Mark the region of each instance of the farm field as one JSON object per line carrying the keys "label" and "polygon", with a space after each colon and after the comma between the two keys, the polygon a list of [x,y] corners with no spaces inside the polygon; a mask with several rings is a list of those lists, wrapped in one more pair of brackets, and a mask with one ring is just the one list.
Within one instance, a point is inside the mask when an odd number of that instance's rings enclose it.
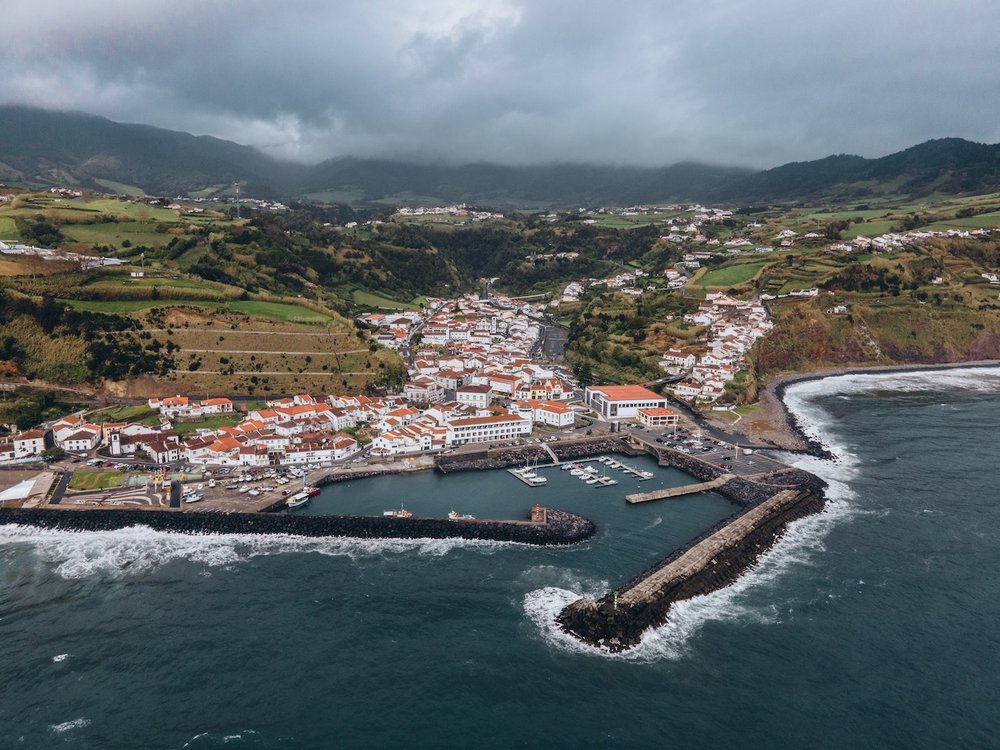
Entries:
{"label": "farm field", "polygon": [[775,261],[771,260],[761,261],[755,260],[744,262],[738,262],[709,270],[697,280],[695,286],[710,287],[728,287],[748,282],[755,278],[762,269]]}
{"label": "farm field", "polygon": [[134,245],[145,245],[151,247],[160,247],[166,245],[174,236],[166,232],[156,232],[157,223],[129,222],[115,222],[95,224],[68,224],[63,226],[62,231],[66,236],[78,241],[98,245],[106,245],[121,249],[123,241],[127,241]]}
{"label": "farm field", "polygon": [[6,216],[0,216],[0,241],[21,241],[21,236],[12,217]]}
{"label": "farm field", "polygon": [[60,299],[60,301],[79,310],[102,313],[131,313],[159,307],[174,307],[178,306],[226,310],[284,322],[320,325],[333,323],[335,319],[331,316],[292,304],[250,300],[210,301],[193,299],[189,300],[128,300],[106,301]]}
{"label": "farm field", "polygon": [[408,302],[403,302],[387,297],[370,292],[361,290],[354,290],[351,294],[352,300],[357,304],[380,309],[391,309],[396,310],[413,309],[426,302],[426,298],[418,297]]}
{"label": "farm field", "polygon": [[150,335],[169,351],[177,367],[169,376],[140,378],[123,385],[121,395],[144,397],[185,392],[196,398],[223,395],[285,393],[292,390],[340,391],[350,387],[358,393],[376,381],[401,372],[402,363],[397,354],[387,350],[370,351],[368,338],[340,325],[324,327],[250,316],[229,310],[188,307],[166,307],[139,314],[145,335]]}

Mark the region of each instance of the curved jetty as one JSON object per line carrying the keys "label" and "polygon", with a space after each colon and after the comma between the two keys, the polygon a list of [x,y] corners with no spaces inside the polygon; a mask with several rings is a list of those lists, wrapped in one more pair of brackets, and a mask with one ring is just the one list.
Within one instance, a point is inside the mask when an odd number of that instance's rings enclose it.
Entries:
{"label": "curved jetty", "polygon": [[594,524],[586,518],[558,510],[542,509],[532,515],[541,520],[451,520],[432,518],[395,518],[391,517],[299,515],[266,513],[222,513],[151,511],[120,509],[96,509],[60,510],[41,508],[0,508],[0,523],[79,531],[106,531],[144,525],[159,531],[195,534],[286,534],[313,537],[397,538],[457,538],[524,543],[536,545],[565,545],[577,543],[594,534]]}
{"label": "curved jetty", "polygon": [[674,602],[713,592],[732,583],[780,538],[792,521],[822,510],[825,504],[824,483],[818,477],[797,469],[781,469],[748,478],[726,475],[718,468],[693,457],[668,449],[656,449],[661,465],[673,465],[705,483],[721,481],[714,489],[741,507],[740,511],[622,586],[598,600],[580,599],[565,607],[556,619],[564,631],[592,645],[614,651],[621,651],[638,645],[645,630],[665,623]]}

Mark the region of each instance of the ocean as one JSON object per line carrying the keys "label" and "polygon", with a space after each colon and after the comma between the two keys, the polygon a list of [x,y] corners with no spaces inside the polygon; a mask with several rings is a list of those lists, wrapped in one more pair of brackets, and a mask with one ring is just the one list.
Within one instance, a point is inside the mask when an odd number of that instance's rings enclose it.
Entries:
{"label": "ocean", "polygon": [[[590,488],[561,471],[547,469],[548,487],[529,489],[504,472],[385,477],[326,487],[307,512],[379,513],[402,504],[419,515],[442,515],[451,509],[481,517],[522,515],[535,500],[594,518],[599,534],[580,546],[559,549],[453,540],[402,541],[324,540],[277,537],[172,535],[139,528],[91,535],[0,526],[0,748],[458,748],[703,747],[778,748],[983,748],[1000,746],[1000,577],[999,429],[1000,367],[920,373],[840,376],[793,385],[786,399],[806,429],[834,450],[836,461],[785,456],[830,482],[828,511],[798,522],[756,568],[727,590],[676,605],[670,622],[629,652],[611,655],[580,644],[552,626],[559,608],[583,594],[599,595],[729,514],[735,507],[712,493],[632,507],[621,499],[640,485],[620,474],[617,487]],[[682,483],[683,475],[659,469],[641,489]],[[630,464],[656,468],[643,457]]]}

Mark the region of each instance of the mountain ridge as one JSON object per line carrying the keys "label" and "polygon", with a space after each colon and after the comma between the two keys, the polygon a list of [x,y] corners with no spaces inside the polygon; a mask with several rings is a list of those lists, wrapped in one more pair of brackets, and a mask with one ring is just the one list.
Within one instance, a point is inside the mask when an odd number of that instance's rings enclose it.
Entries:
{"label": "mountain ridge", "polygon": [[982,144],[958,138],[933,139],[876,159],[843,153],[759,170],[686,161],[664,166],[621,166],[565,162],[523,166],[478,162],[451,166],[354,157],[335,157],[310,166],[276,159],[251,147],[210,136],[197,136],[147,125],[119,123],[93,114],[45,110],[19,105],[0,105],[0,179],[33,187],[58,185],[105,189],[98,179],[135,187],[152,194],[228,193],[235,182],[245,183],[244,195],[265,198],[316,198],[364,205],[396,205],[404,203],[459,202],[508,207],[545,208],[685,201],[749,204],[817,200],[857,200],[885,194],[926,195],[933,193],[958,194],[1000,191],[1000,144]]}

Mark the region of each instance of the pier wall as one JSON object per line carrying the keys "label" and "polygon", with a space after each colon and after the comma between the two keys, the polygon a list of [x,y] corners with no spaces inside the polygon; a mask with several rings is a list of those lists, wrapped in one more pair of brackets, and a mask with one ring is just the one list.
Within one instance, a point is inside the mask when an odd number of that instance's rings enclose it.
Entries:
{"label": "pier wall", "polygon": [[556,619],[562,629],[589,644],[616,652],[638,645],[645,630],[665,624],[674,602],[717,591],[733,583],[748,569],[783,535],[789,523],[822,510],[825,501],[822,492],[804,488],[773,491],[768,499],[732,516],[662,561],[599,600],[581,599],[565,607]]}
{"label": "pier wall", "polygon": [[[556,620],[563,630],[590,644],[617,652],[637,645],[646,630],[666,623],[672,603],[718,590],[734,582],[760,558],[783,534],[791,522],[821,511],[825,504],[825,483],[814,475],[798,469],[788,468],[749,478],[733,476],[714,490],[741,508],[737,512],[599,600],[581,599],[565,607]],[[711,482],[723,477],[724,470],[690,455],[667,448],[648,447],[662,465],[675,467],[702,482]]]}
{"label": "pier wall", "polygon": [[[533,446],[529,445],[505,449],[483,450],[472,453],[461,453],[439,456],[436,460],[436,469],[442,473],[451,473],[461,471],[475,471],[510,468],[524,465],[529,462],[536,462],[540,465],[551,464],[551,456],[545,448],[540,445]],[[597,455],[607,453],[615,453],[633,456],[645,453],[630,446],[623,439],[603,438],[599,437],[577,441],[547,444],[560,461]]]}
{"label": "pier wall", "polygon": [[180,512],[115,509],[50,509],[0,508],[0,524],[16,524],[43,528],[79,531],[108,531],[144,525],[159,531],[201,534],[284,534],[311,537],[396,538],[458,538],[522,543],[537,545],[564,545],[576,543],[591,536],[595,530],[593,523],[583,517],[549,508],[545,524],[526,521],[462,520],[352,516],[314,516],[297,514]]}

